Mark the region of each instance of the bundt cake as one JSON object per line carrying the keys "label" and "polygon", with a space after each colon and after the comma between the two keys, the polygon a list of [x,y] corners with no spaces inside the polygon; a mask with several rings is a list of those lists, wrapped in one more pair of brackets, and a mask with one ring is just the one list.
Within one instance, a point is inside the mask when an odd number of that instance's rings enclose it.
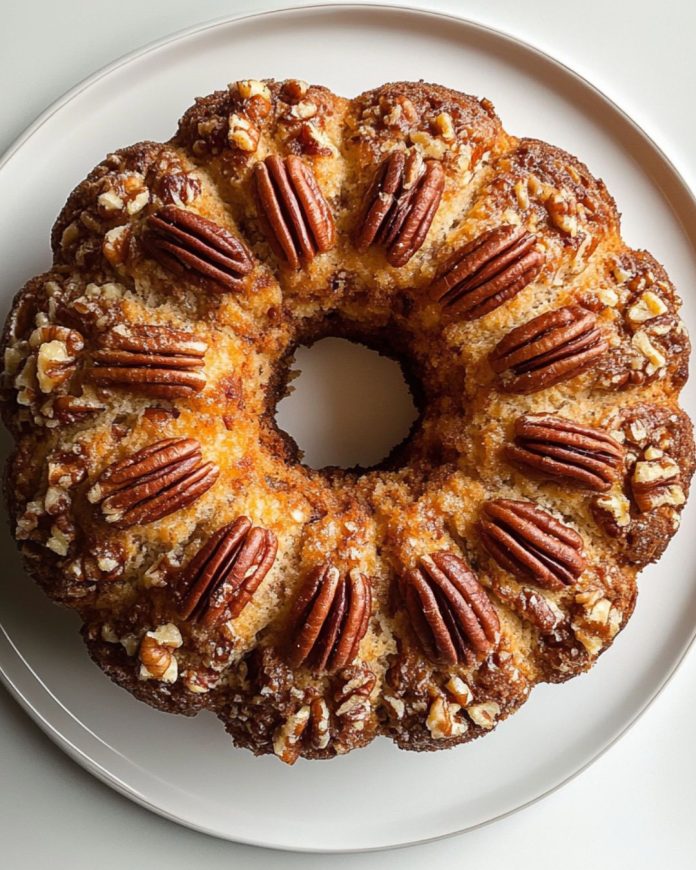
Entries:
{"label": "bundt cake", "polygon": [[[160,710],[191,715],[208,708],[220,718],[236,745],[286,761],[335,757],[386,735],[403,749],[434,751],[486,734],[518,708],[538,682],[562,682],[589,669],[627,623],[636,601],[636,573],[660,556],[677,527],[695,465],[691,424],[676,402],[687,375],[689,344],[674,286],[656,259],[622,242],[618,210],[606,189],[576,157],[546,143],[505,133],[491,103],[430,83],[391,83],[348,100],[305,82],[243,80],[195,102],[168,143],[143,142],[109,154],[71,194],[52,231],[53,267],[20,290],[6,325],[2,413],[17,445],[7,468],[6,493],[15,534],[30,573],[52,599],[78,611],[90,656],[117,684]],[[286,394],[294,350],[327,335],[359,342],[401,362],[420,414],[407,439],[376,467],[310,469],[292,439],[274,422],[275,403]]]}

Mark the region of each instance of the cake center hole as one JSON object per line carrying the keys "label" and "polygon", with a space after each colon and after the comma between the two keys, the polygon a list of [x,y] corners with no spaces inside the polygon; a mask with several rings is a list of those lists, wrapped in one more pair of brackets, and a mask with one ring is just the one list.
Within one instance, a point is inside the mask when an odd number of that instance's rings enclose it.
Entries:
{"label": "cake center hole", "polygon": [[362,345],[338,338],[325,338],[308,347],[303,345],[297,349],[291,375],[291,393],[279,402],[276,413],[276,423],[293,437],[303,453],[303,463],[317,470],[329,466],[368,468],[377,464],[405,439],[418,415],[411,393],[398,363]]}

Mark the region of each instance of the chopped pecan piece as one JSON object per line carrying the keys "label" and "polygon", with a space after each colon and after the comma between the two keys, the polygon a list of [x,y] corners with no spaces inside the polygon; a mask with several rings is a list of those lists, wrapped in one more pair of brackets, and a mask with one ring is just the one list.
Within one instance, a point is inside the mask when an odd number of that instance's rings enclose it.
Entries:
{"label": "chopped pecan piece", "polygon": [[193,272],[224,290],[240,290],[243,286],[243,277],[251,272],[253,263],[251,255],[243,243],[218,224],[197,214],[168,204],[147,218],[147,230],[143,238],[143,247],[164,267],[177,273]]}
{"label": "chopped pecan piece", "polygon": [[273,751],[280,760],[289,765],[293,765],[300,756],[302,749],[302,740],[311,718],[312,712],[310,705],[305,704],[295,712],[288,716],[276,730],[273,736]]}
{"label": "chopped pecan piece", "polygon": [[181,603],[179,611],[182,618],[198,621],[205,627],[215,627],[228,618],[236,618],[250,601],[254,593],[274,563],[277,551],[277,539],[273,533],[260,527],[254,527],[247,517],[242,516],[216,531],[191,560],[180,576],[177,593]]}
{"label": "chopped pecan piece", "polygon": [[363,662],[344,668],[338,675],[339,679],[344,682],[334,692],[335,708],[335,717],[339,720],[344,737],[346,729],[362,730],[365,721],[371,713],[370,697],[376,684],[376,674]]}
{"label": "chopped pecan piece", "polygon": [[90,371],[90,380],[99,385],[125,387],[150,396],[167,399],[191,396],[204,388],[206,379],[202,370],[207,344],[190,333],[165,326],[149,325],[116,326],[99,338],[99,349],[92,354],[93,367]]}
{"label": "chopped pecan piece", "polygon": [[53,404],[53,417],[59,424],[66,425],[81,420],[89,415],[98,413],[105,409],[105,406],[93,399],[88,399],[82,396],[78,397],[70,395],[57,396]]}
{"label": "chopped pecan piece", "polygon": [[504,499],[488,501],[484,506],[479,524],[479,530],[482,542],[487,550],[500,566],[522,580],[531,580],[538,585],[554,590],[558,590],[574,583],[584,570],[583,539],[579,534],[536,505],[530,502]]}
{"label": "chopped pecan piece", "polygon": [[468,723],[457,716],[460,710],[460,705],[449,701],[442,695],[437,695],[429,706],[426,725],[433,739],[437,740],[462,737],[468,731]]}
{"label": "chopped pecan piece", "polygon": [[523,228],[510,225],[503,225],[482,234],[464,246],[446,261],[430,290],[431,296],[447,310],[467,320],[474,320],[492,311],[515,296],[538,276],[545,261],[544,253],[535,248],[536,236]]}
{"label": "chopped pecan piece", "polygon": [[444,188],[445,176],[441,163],[433,160],[424,161],[417,151],[412,151],[407,155],[398,150],[389,155],[378,168],[373,181],[366,193],[355,239],[355,248],[362,253],[375,243],[385,247],[388,262],[394,267],[404,266],[422,246],[438,209]]}
{"label": "chopped pecan piece", "polygon": [[497,614],[486,592],[466,563],[452,553],[438,552],[421,558],[418,567],[411,569],[402,580],[405,601],[412,626],[426,655],[434,662],[450,665],[471,662],[472,655],[481,658],[488,654],[498,641],[500,627]]}
{"label": "chopped pecan piece", "polygon": [[310,702],[311,723],[310,743],[314,749],[324,749],[329,745],[330,739],[330,712],[325,700],[320,697],[316,697]]}
{"label": "chopped pecan piece", "polygon": [[159,680],[165,680],[170,681],[169,675],[174,655],[167,646],[160,644],[150,634],[146,634],[140,644],[139,653],[139,657],[145,673],[150,677]]}
{"label": "chopped pecan piece", "polygon": [[291,667],[309,666],[316,671],[332,671],[345,667],[355,659],[361,641],[367,630],[371,609],[371,584],[367,577],[354,568],[345,577],[329,562],[312,571],[293,608],[290,620],[291,630],[291,641],[286,658]]}
{"label": "chopped pecan piece", "polygon": [[124,549],[119,543],[93,537],[85,541],[85,552],[70,562],[66,569],[69,576],[77,582],[88,584],[113,582],[120,579],[124,574],[126,558]]}
{"label": "chopped pecan piece", "polygon": [[515,435],[514,442],[506,444],[503,451],[506,460],[549,478],[558,478],[598,492],[604,492],[610,488],[623,462],[624,452],[622,446],[609,435],[599,429],[578,424],[562,417],[541,414],[537,415],[523,415],[516,420],[514,429]]}
{"label": "chopped pecan piece", "polygon": [[68,382],[76,370],[79,354],[84,348],[84,341],[80,332],[55,324],[47,324],[34,330],[29,339],[29,346],[36,354],[35,359],[37,384],[41,392],[45,394],[53,392]]}
{"label": "chopped pecan piece", "polygon": [[254,171],[256,193],[259,213],[265,233],[271,246],[278,257],[287,261],[292,268],[298,269],[302,262],[310,262],[317,253],[330,250],[335,245],[335,225],[332,213],[311,168],[296,155],[291,155],[283,159],[276,155],[271,155],[262,162],[257,163]]}
{"label": "chopped pecan piece", "polygon": [[100,504],[106,522],[123,529],[136,525],[154,522],[193,503],[211,487],[219,476],[219,468],[211,462],[203,462],[200,444],[195,439],[173,438],[159,441],[107,467],[88,492],[88,501]]}
{"label": "chopped pecan piece", "polygon": [[555,631],[564,617],[564,613],[535,588],[533,589],[520,584],[518,589],[512,589],[506,578],[505,582],[494,582],[493,586],[496,596],[522,619],[534,626],[542,634],[547,635]]}
{"label": "chopped pecan piece", "polygon": [[153,679],[169,683],[175,683],[178,677],[178,665],[173,650],[180,648],[182,644],[182,639],[179,629],[171,623],[167,623],[152,631],[146,632],[139,645],[138,654],[140,663],[139,679],[144,680]]}
{"label": "chopped pecan piece", "polygon": [[673,507],[681,507],[686,501],[685,493],[681,485],[681,470],[679,464],[672,458],[661,451],[649,447],[644,453],[642,459],[635,463],[631,479],[631,489],[634,500],[640,512],[646,512],[665,505],[669,505]]}
{"label": "chopped pecan piece", "polygon": [[576,376],[591,366],[608,348],[607,338],[598,325],[595,314],[574,304],[538,316],[514,329],[498,343],[489,356],[490,366],[497,374],[508,373],[503,382],[505,391],[517,393],[532,393]]}

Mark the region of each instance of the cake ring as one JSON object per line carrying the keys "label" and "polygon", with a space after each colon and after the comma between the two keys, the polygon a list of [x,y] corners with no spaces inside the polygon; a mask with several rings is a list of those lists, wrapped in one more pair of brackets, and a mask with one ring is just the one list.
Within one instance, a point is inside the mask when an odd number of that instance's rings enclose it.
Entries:
{"label": "cake ring", "polygon": [[[693,428],[677,401],[688,374],[689,342],[675,289],[658,261],[622,242],[618,210],[604,185],[576,158],[552,145],[506,134],[491,103],[434,84],[387,84],[349,100],[301,81],[243,81],[195,102],[168,143],[143,142],[109,154],[71,194],[52,231],[53,266],[19,291],[6,325],[2,412],[17,445],[6,472],[6,494],[17,540],[30,574],[52,599],[78,612],[88,653],[115,682],[159,710],[191,715],[208,708],[220,718],[235,745],[285,760],[329,758],[366,745],[381,734],[407,750],[441,750],[484,735],[518,709],[538,682],[562,682],[588,670],[628,622],[636,600],[638,571],[659,558],[677,528],[694,468]],[[401,362],[420,414],[407,438],[375,467],[311,469],[274,417],[296,348],[330,335],[361,342]]]}

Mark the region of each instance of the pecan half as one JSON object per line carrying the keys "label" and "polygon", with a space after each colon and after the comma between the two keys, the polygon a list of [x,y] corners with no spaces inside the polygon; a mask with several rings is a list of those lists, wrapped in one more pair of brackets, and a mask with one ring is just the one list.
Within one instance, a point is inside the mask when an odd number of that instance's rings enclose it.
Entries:
{"label": "pecan half", "polygon": [[438,552],[421,558],[418,567],[411,569],[402,580],[406,606],[412,626],[425,653],[432,661],[449,665],[470,662],[472,656],[482,658],[497,644],[500,628],[497,614],[486,592],[466,563],[452,553]]}
{"label": "pecan half", "polygon": [[531,580],[541,586],[556,590],[572,585],[584,570],[583,539],[579,534],[536,505],[530,502],[504,499],[488,501],[484,506],[479,524],[480,537],[486,549],[500,566],[522,580]]}
{"label": "pecan half", "polygon": [[88,501],[100,504],[106,522],[123,529],[136,525],[154,522],[193,503],[213,485],[219,476],[219,468],[211,462],[203,462],[200,444],[195,439],[173,438],[159,441],[107,467],[88,492]]}
{"label": "pecan half", "polygon": [[422,246],[438,209],[444,188],[445,180],[444,170],[439,162],[431,160],[424,161],[417,151],[412,151],[407,155],[399,150],[389,155],[378,168],[372,183],[365,194],[361,216],[355,237],[355,248],[363,254],[373,244],[384,246],[389,264],[397,267],[405,265]]}
{"label": "pecan half", "polygon": [[149,325],[124,326],[120,325],[99,337],[99,349],[92,353],[93,366],[89,374],[91,381],[101,386],[127,387],[140,393],[166,399],[191,396],[204,388],[206,379],[202,370],[207,344],[190,333],[165,326]]}
{"label": "pecan half", "polygon": [[514,442],[506,444],[503,450],[504,457],[514,464],[549,478],[558,478],[586,489],[602,492],[610,489],[623,462],[624,451],[621,445],[606,433],[599,429],[578,424],[562,417],[541,414],[537,415],[523,415],[515,421],[514,431],[515,435]]}
{"label": "pecan half", "polygon": [[252,257],[244,244],[216,223],[199,215],[172,205],[167,205],[147,218],[147,230],[143,237],[143,246],[162,266],[177,273],[193,272],[224,290],[240,290],[243,286],[243,277],[251,272],[253,265]]}
{"label": "pecan half", "polygon": [[316,671],[332,671],[345,667],[355,659],[361,641],[367,630],[371,609],[371,583],[365,575],[353,568],[345,577],[329,562],[311,572],[306,583],[294,605],[290,620],[292,638],[286,657],[291,667],[309,666]]}
{"label": "pecan half", "polygon": [[492,311],[515,296],[538,276],[545,260],[544,254],[535,248],[536,236],[523,228],[510,225],[503,225],[482,234],[464,246],[446,261],[430,290],[431,296],[449,311],[468,320],[474,320]]}
{"label": "pecan half", "polygon": [[181,603],[179,611],[182,618],[197,621],[206,627],[215,627],[228,618],[236,618],[250,601],[254,593],[274,563],[277,551],[277,539],[273,533],[261,527],[254,527],[247,517],[241,516],[214,533],[191,560],[180,576],[177,593]]}
{"label": "pecan half", "polygon": [[598,325],[595,314],[576,305],[570,305],[538,316],[514,329],[498,343],[489,356],[490,365],[497,374],[508,373],[503,383],[505,391],[518,393],[532,393],[573,377],[588,369],[608,348],[608,340]]}
{"label": "pecan half", "polygon": [[276,155],[271,155],[262,162],[257,163],[254,172],[258,209],[264,231],[272,248],[278,257],[287,261],[292,268],[298,269],[302,262],[310,262],[317,253],[330,250],[335,244],[335,225],[332,213],[311,168],[296,155],[291,155],[283,159]]}

